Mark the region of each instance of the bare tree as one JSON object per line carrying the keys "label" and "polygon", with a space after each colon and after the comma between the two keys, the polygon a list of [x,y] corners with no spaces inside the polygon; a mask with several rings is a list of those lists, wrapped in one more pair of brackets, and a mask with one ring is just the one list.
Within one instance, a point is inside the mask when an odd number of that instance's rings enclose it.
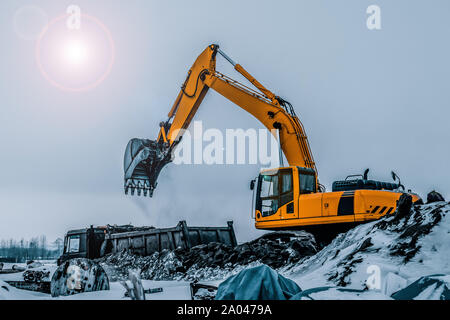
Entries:
{"label": "bare tree", "polygon": [[61,255],[63,248],[63,240],[59,238],[53,243],[55,245],[51,248],[48,247],[46,236],[44,235],[38,237],[34,237],[29,241],[24,240],[23,237],[19,242],[13,239],[5,240],[4,239],[0,240],[0,261],[25,262],[29,260],[46,259],[56,259]]}

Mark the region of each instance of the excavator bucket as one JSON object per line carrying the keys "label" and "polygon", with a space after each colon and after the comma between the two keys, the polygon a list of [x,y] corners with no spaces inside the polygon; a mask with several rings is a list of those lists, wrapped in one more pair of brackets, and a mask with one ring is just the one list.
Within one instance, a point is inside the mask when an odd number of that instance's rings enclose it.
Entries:
{"label": "excavator bucket", "polygon": [[146,139],[132,139],[127,145],[124,158],[124,184],[125,194],[131,193],[131,195],[135,195],[136,192],[138,196],[147,196],[152,197],[157,184],[157,179],[163,167],[171,162],[171,154],[169,148],[166,144]]}

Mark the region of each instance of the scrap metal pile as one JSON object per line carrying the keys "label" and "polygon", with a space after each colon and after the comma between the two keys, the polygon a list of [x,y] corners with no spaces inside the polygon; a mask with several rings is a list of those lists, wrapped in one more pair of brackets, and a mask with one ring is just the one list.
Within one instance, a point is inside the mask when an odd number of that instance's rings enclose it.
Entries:
{"label": "scrap metal pile", "polygon": [[98,260],[104,268],[112,280],[122,280],[127,278],[129,269],[140,269],[142,279],[155,280],[199,280],[215,278],[221,278],[224,274],[234,271],[238,271],[248,265],[262,263],[274,268],[279,268],[288,264],[293,264],[306,257],[316,254],[319,249],[312,235],[304,232],[278,232],[263,236],[251,242],[232,247],[221,243],[211,243],[207,245],[200,245],[188,250],[179,248],[172,251],[167,250],[145,257],[132,254],[127,251],[105,257]]}

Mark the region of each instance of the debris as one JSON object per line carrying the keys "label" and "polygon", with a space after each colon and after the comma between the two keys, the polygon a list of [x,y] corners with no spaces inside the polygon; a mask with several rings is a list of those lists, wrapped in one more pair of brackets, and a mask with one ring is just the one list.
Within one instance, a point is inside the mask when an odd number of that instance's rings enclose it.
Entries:
{"label": "debris", "polygon": [[12,270],[19,272],[25,271],[26,269],[26,268],[21,266],[15,265],[13,265],[12,268]]}
{"label": "debris", "polygon": [[139,271],[135,271],[130,269],[129,272],[129,281],[131,282],[132,286],[133,287],[129,287],[127,283],[123,280],[121,283],[127,291],[125,295],[126,296],[131,297],[132,300],[146,300],[145,297],[145,293],[140,276],[140,272]]}
{"label": "debris", "polygon": [[245,266],[255,264],[265,264],[273,268],[279,268],[289,264],[294,264],[306,257],[313,255],[319,251],[312,235],[304,232],[287,232],[279,234],[275,239],[271,234],[263,236],[251,242],[233,247],[220,243],[211,243],[194,247],[190,249],[183,249],[179,248],[173,251],[165,250],[159,253],[157,252],[149,256],[138,256],[127,251],[123,251],[117,254],[113,254],[97,260],[106,270],[113,280],[117,279],[122,280],[126,279],[129,268],[141,270],[141,278],[151,280],[199,280],[206,279],[215,273],[224,275],[234,271],[238,272]]}
{"label": "debris", "polygon": [[84,292],[88,292],[105,290],[109,290],[109,280],[103,268],[92,260],[81,258],[69,260],[60,265],[53,275],[51,282],[51,293],[52,297],[72,295]]}
{"label": "debris", "polygon": [[427,204],[435,202],[444,201],[445,201],[444,197],[439,193],[433,190],[429,194],[428,192],[427,199]]}
{"label": "debris", "polygon": [[44,269],[45,270],[28,270],[23,273],[23,277],[25,281],[25,282],[32,283],[37,283],[41,282],[46,279],[49,280],[50,273],[51,272]]}
{"label": "debris", "polygon": [[210,285],[202,284],[201,284],[197,282],[191,282],[190,285],[191,292],[191,296],[192,300],[214,300],[216,296],[218,288],[218,287]]}
{"label": "debris", "polygon": [[51,289],[50,282],[48,281],[35,282],[19,281],[6,281],[6,283],[13,287],[18,289],[37,292],[49,294],[51,293]]}

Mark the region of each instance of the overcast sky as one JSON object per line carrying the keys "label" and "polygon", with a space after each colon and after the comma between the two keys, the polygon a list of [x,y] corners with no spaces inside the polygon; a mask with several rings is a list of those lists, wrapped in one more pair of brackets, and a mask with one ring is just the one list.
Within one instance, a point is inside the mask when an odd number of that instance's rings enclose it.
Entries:
{"label": "overcast sky", "polygon": [[[174,226],[184,218],[190,225],[225,225],[227,220],[234,220],[239,242],[258,236],[250,216],[252,196],[247,184],[259,171],[259,165],[229,166],[168,166],[162,173],[153,199],[130,198],[123,195],[123,153],[128,140],[135,137],[156,139],[159,122],[165,119],[190,66],[207,45],[216,43],[268,88],[291,102],[306,129],[322,183],[330,190],[332,182],[370,167],[373,178],[390,181],[390,170],[396,170],[405,185],[423,196],[434,188],[450,198],[449,156],[450,46],[450,3],[446,1],[373,1],[359,0],[297,1],[202,1],[95,0],[47,1],[2,0],[0,6],[1,57],[0,62],[0,238],[28,238],[42,233],[52,240],[71,229],[95,225],[132,223],[138,225]],[[115,61],[110,74],[98,87],[89,91],[75,93],[63,91],[51,85],[38,70],[35,56],[36,40],[23,37],[21,26],[14,18],[20,8],[31,3],[40,8],[50,20],[64,13],[68,5],[76,4],[86,13],[99,19],[110,30],[115,46]],[[257,120],[211,90],[195,117],[207,128],[263,128]],[[382,29],[369,31],[366,25],[366,8],[373,3],[381,7]],[[222,59],[217,68],[234,77],[232,70]]]}

